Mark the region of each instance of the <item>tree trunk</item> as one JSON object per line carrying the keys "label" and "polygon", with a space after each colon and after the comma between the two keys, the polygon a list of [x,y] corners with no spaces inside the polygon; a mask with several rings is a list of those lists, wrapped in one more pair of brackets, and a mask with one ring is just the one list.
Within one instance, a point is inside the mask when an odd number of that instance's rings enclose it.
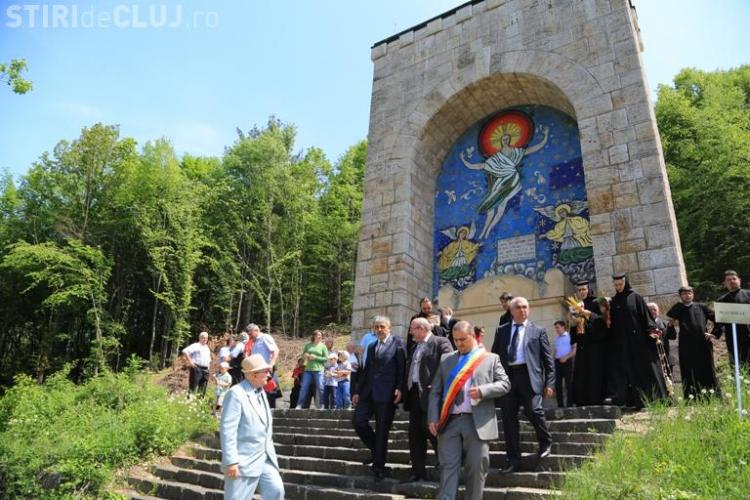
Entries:
{"label": "tree trunk", "polygon": [[160,291],[160,287],[162,279],[163,273],[160,272],[158,278],[155,289],[156,288],[154,296],[154,305],[152,315],[152,327],[150,343],[149,350],[149,364],[153,369],[153,351],[156,337],[157,321],[158,307],[159,303],[157,295]]}
{"label": "tree trunk", "polygon": [[301,265],[297,270],[297,292],[295,296],[294,303],[294,316],[293,335],[295,338],[299,337],[299,328],[300,322],[299,317],[300,313],[301,291],[301,285],[302,281],[301,272]]}
{"label": "tree trunk", "polygon": [[240,331],[240,324],[243,301],[243,300],[245,293],[244,287],[243,286],[240,290],[239,298],[238,303],[238,308],[234,327],[236,331]]}
{"label": "tree trunk", "polygon": [[[279,279],[278,286],[278,293],[280,300],[280,309],[281,329],[284,334],[287,334],[285,316],[284,300],[284,296],[280,281]],[[269,326],[269,333],[270,331],[270,324]]]}
{"label": "tree trunk", "polygon": [[233,315],[232,313],[233,307],[234,296],[234,292],[233,291],[230,295],[229,305],[227,311],[225,322],[226,327],[229,328],[231,327],[231,319]]}
{"label": "tree trunk", "polygon": [[95,322],[95,332],[98,352],[97,361],[94,368],[94,377],[98,376],[100,366],[103,366],[104,362],[104,355],[102,342],[103,342],[100,322],[99,309],[93,291],[90,291],[90,296],[92,304]]}

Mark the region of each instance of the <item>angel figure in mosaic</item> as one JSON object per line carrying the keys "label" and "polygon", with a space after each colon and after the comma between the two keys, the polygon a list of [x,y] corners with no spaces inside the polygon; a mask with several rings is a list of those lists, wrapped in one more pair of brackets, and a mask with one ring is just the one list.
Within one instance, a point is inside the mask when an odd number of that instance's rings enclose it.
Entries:
{"label": "angel figure in mosaic", "polygon": [[563,263],[568,262],[579,262],[591,256],[593,252],[589,221],[580,215],[587,207],[587,201],[571,201],[571,202],[534,208],[536,212],[556,223],[554,228],[539,236],[560,244],[560,254],[558,260]]}
{"label": "angel figure in mosaic", "polygon": [[452,227],[441,231],[442,234],[449,237],[452,241],[445,246],[439,253],[438,268],[441,278],[445,281],[451,281],[471,275],[471,265],[478,253],[481,244],[471,241],[474,237],[476,232],[476,226],[473,221],[470,227],[465,226],[457,227]]}

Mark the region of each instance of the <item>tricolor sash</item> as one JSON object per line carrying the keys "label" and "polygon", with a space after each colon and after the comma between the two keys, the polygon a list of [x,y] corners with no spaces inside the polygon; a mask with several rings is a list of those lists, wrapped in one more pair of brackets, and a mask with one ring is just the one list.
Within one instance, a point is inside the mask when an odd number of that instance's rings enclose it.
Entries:
{"label": "tricolor sash", "polygon": [[483,349],[477,348],[459,360],[448,376],[445,385],[443,393],[443,402],[440,413],[440,417],[438,425],[439,430],[443,426],[449,417],[451,408],[459,391],[462,391],[465,384],[471,377],[477,366],[487,357],[489,353]]}

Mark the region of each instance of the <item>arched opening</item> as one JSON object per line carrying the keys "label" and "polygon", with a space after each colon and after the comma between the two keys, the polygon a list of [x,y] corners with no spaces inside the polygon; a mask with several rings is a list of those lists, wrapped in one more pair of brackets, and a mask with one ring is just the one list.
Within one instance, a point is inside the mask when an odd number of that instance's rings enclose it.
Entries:
{"label": "arched opening", "polygon": [[414,205],[423,235],[416,240],[426,243],[431,257],[429,295],[439,297],[439,304],[453,307],[457,315],[488,327],[490,335],[498,318],[498,296],[503,290],[528,297],[536,311],[535,319],[548,326],[563,314],[559,299],[572,292],[576,280],[596,281],[580,141],[574,107],[559,88],[547,80],[528,74],[497,74],[469,85],[449,99],[428,121],[419,137],[414,171],[427,192],[435,195],[429,204]]}

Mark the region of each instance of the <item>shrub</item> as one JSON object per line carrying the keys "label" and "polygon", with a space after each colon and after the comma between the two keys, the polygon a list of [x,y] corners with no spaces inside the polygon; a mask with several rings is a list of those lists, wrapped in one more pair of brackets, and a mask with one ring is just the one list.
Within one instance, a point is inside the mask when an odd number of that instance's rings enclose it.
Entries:
{"label": "shrub", "polygon": [[168,454],[186,440],[214,429],[216,425],[206,404],[187,401],[182,397],[169,396],[163,388],[150,384],[147,377],[132,369],[120,374],[105,373],[81,385],[76,385],[68,380],[67,371],[60,372],[40,386],[27,376],[16,377],[14,386],[0,398],[0,498],[99,498],[106,495],[103,489],[117,468],[128,465],[151,454]]}
{"label": "shrub", "polygon": [[[644,432],[618,432],[607,441],[603,450],[579,470],[570,472],[566,478],[563,490],[564,497],[578,500],[595,499],[735,499],[746,498],[750,487],[750,420],[738,416],[734,391],[734,378],[724,375],[725,400],[707,392],[700,401],[679,401],[671,406],[653,405],[643,417]],[[745,405],[750,404],[750,379],[746,375],[743,379]]]}

